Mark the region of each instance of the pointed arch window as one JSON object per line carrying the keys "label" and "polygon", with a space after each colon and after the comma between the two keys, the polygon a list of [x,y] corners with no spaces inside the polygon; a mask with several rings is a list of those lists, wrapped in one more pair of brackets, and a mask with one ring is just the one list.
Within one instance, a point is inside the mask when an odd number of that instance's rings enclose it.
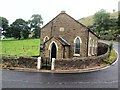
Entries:
{"label": "pointed arch window", "polygon": [[74,49],[74,55],[76,56],[80,56],[80,50],[81,44],[82,42],[80,37],[76,37],[74,41],[74,46],[75,44]]}
{"label": "pointed arch window", "polygon": [[94,55],[94,38],[92,41],[92,55]]}
{"label": "pointed arch window", "polygon": [[45,42],[49,40],[49,37],[47,36],[46,35],[43,41]]}
{"label": "pointed arch window", "polygon": [[80,42],[79,38],[76,39],[75,48],[75,54],[80,54]]}

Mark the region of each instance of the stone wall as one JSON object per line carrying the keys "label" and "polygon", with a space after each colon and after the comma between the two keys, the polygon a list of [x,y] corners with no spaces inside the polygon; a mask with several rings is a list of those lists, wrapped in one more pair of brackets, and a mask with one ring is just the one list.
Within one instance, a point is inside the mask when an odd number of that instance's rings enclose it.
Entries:
{"label": "stone wall", "polygon": [[23,57],[15,58],[11,57],[13,58],[9,57],[4,57],[2,58],[3,68],[10,67],[15,67],[28,68],[36,68],[37,66],[37,58],[31,57]]}
{"label": "stone wall", "polygon": [[[79,58],[63,59],[56,59],[55,62],[55,70],[62,70],[77,69],[81,69],[89,67],[93,67],[93,66],[101,64],[103,61],[103,59],[107,58],[109,55],[109,50],[108,45],[101,43],[102,44],[98,44],[99,50],[98,54],[99,53],[100,55],[99,56],[83,57]],[[14,67],[29,68],[36,68],[37,66],[37,58],[33,57],[22,57],[16,58],[4,57],[2,58],[2,62],[5,66],[6,64],[6,67]]]}
{"label": "stone wall", "polygon": [[101,55],[105,54],[108,50],[109,45],[102,43],[98,43],[98,50],[97,54],[98,56]]}
{"label": "stone wall", "polygon": [[88,49],[88,56],[90,56],[97,55],[97,51],[98,43],[98,38],[90,32],[89,31],[89,36]]}
{"label": "stone wall", "polygon": [[[102,51],[104,51],[104,54],[103,55],[95,56],[87,57],[79,58],[65,59],[56,59],[55,62],[55,70],[62,70],[77,69],[81,69],[89,67],[94,67],[92,66],[100,65],[103,61],[103,60],[109,56],[109,50],[108,48],[107,50],[108,46],[109,45],[105,45],[101,44]],[[107,46],[107,47],[103,47],[106,46]]]}

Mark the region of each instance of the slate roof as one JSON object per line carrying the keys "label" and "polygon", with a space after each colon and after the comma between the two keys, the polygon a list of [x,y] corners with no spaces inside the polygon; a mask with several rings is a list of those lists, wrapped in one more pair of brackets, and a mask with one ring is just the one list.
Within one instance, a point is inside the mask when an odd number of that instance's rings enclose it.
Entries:
{"label": "slate roof", "polygon": [[57,37],[57,38],[60,42],[62,45],[66,46],[70,46],[70,45],[65,39],[61,37]]}
{"label": "slate roof", "polygon": [[45,44],[46,43],[53,38],[54,38],[60,42],[63,46],[70,46],[70,45],[64,38],[60,37],[51,37],[50,39],[43,43]]}

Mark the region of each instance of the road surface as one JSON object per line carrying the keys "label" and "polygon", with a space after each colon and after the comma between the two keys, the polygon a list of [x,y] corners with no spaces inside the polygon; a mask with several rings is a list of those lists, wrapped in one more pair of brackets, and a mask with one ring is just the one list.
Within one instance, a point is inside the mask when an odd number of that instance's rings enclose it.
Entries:
{"label": "road surface", "polygon": [[[117,63],[110,67],[104,70],[92,72],[91,73],[87,73],[71,74],[58,74],[48,73],[32,72],[18,71],[2,70],[2,88],[118,88],[118,62]],[[114,42],[114,46],[117,51],[120,52],[120,49],[117,48],[120,48],[120,43],[118,46],[118,43]],[[120,57],[119,59],[118,61],[120,61]],[[120,67],[119,68],[120,70]]]}

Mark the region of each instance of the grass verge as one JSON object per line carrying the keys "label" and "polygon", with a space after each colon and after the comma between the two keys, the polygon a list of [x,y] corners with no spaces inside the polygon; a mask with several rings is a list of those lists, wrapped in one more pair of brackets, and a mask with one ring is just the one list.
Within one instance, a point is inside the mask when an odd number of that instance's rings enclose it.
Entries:
{"label": "grass verge", "polygon": [[117,58],[117,54],[115,50],[113,49],[112,49],[108,58],[104,59],[103,62],[107,64],[112,64]]}

